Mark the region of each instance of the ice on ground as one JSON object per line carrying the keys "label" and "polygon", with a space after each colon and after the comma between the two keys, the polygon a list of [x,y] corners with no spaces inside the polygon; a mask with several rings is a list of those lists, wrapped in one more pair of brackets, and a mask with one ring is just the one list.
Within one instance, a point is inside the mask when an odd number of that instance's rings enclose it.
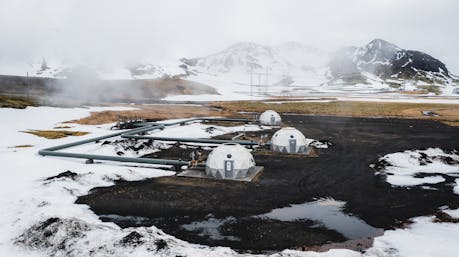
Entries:
{"label": "ice on ground", "polygon": [[453,190],[455,194],[459,194],[459,179],[456,179],[455,182],[456,185],[454,186]]}
{"label": "ice on ground", "polygon": [[272,210],[271,212],[261,215],[259,217],[285,221],[308,220],[318,221],[319,222],[329,229],[335,230],[344,236],[349,239],[357,239],[365,237],[371,237],[381,235],[383,231],[382,229],[375,228],[367,224],[362,220],[356,217],[346,214],[342,212],[345,202],[332,199],[321,199],[316,201],[299,204],[293,204],[287,207]]}
{"label": "ice on ground", "polygon": [[[415,186],[425,184],[437,184],[445,181],[445,179],[441,176],[429,176],[421,178],[418,178],[410,176],[398,176],[388,175],[386,179],[387,182],[393,185],[404,186]],[[424,187],[426,188],[433,189],[430,187]]]}
{"label": "ice on ground", "polygon": [[222,240],[239,241],[240,239],[234,236],[225,236],[221,234],[219,229],[223,224],[236,220],[232,217],[228,217],[225,219],[219,219],[210,217],[206,220],[193,222],[191,223],[182,225],[181,227],[189,231],[199,231],[198,236],[207,236],[214,240]]}
{"label": "ice on ground", "polygon": [[349,250],[343,249],[332,249],[326,252],[315,252],[309,251],[305,252],[301,252],[290,250],[284,250],[283,252],[270,255],[270,257],[364,257],[361,253]]}
{"label": "ice on ground", "polygon": [[323,149],[328,148],[333,144],[329,141],[316,140],[307,138],[308,139],[306,139],[308,143],[306,144],[309,146],[311,146],[318,149]]}
{"label": "ice on ground", "polygon": [[[150,133],[150,135],[160,137],[176,137],[199,138],[208,138],[220,135],[231,133],[246,131],[246,132],[253,131],[258,131],[263,129],[267,129],[271,128],[266,126],[252,125],[244,125],[227,127],[223,126],[211,125],[195,122],[188,125],[183,126],[179,126],[179,125],[166,128],[165,130],[159,131],[154,131]],[[186,135],[184,135],[183,131],[186,131]]]}
{"label": "ice on ground", "polygon": [[[276,97],[278,95],[255,95],[251,96],[250,93],[230,92],[223,91],[220,95],[210,95],[206,94],[198,95],[179,95],[169,96],[161,100],[167,101],[181,101],[185,102],[190,101],[202,102],[213,101],[226,101],[249,100],[267,100],[263,103],[273,104],[290,103],[302,103],[300,102],[309,103],[341,101],[354,101],[373,102],[396,103],[411,103],[446,104],[459,104],[459,96],[456,94],[442,95],[438,96],[434,95],[411,95],[394,93],[359,90],[352,91],[349,87],[345,92],[341,86],[335,90],[329,87],[323,88],[319,91],[314,91],[313,88],[309,89],[306,87],[302,89],[305,91],[298,91],[298,94],[294,95],[286,95],[284,96],[295,100],[277,101],[268,100]],[[288,88],[287,92],[292,92],[292,88]],[[234,85],[228,87],[230,88],[234,87]]]}
{"label": "ice on ground", "polygon": [[[414,256],[419,257],[434,257],[438,256],[445,257],[458,257],[459,228],[459,224],[455,223],[437,223],[433,221],[435,217],[419,217],[412,219],[413,223],[409,227],[402,229],[398,229],[385,232],[383,236],[375,238],[374,243],[372,248],[368,250],[365,256],[372,257],[410,257]],[[448,211],[448,213],[459,214],[459,209],[452,211]]]}
{"label": "ice on ground", "polygon": [[426,150],[408,150],[403,152],[399,152],[386,155],[380,158],[378,164],[371,166],[378,170],[378,172],[386,176],[386,181],[395,186],[407,186],[430,185],[434,185],[445,181],[444,175],[445,176],[459,177],[459,154],[456,150],[448,152],[438,148],[430,148]]}
{"label": "ice on ground", "polygon": [[[2,133],[2,139],[0,142],[0,149],[3,149],[4,147],[28,144],[33,145],[52,145],[69,139],[48,140],[34,135],[19,132],[31,129],[36,130],[48,130],[60,125],[72,126],[73,127],[67,130],[76,131],[85,131],[99,133],[108,133],[94,126],[89,126],[70,124],[61,124],[64,122],[84,117],[89,116],[90,112],[97,112],[107,110],[135,110],[135,108],[127,107],[98,107],[76,108],[33,107],[28,107],[24,110],[20,109],[4,108],[0,110],[0,114],[3,122],[0,130]],[[80,139],[93,137],[95,136],[90,134],[83,137],[77,137]],[[102,128],[109,127],[109,125],[103,125]]]}

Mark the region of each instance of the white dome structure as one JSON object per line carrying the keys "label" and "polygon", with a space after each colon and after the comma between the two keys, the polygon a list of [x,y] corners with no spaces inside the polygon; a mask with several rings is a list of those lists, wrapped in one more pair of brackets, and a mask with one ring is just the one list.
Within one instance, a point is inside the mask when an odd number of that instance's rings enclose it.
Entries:
{"label": "white dome structure", "polygon": [[222,179],[241,179],[249,177],[255,173],[256,171],[254,158],[248,149],[238,144],[230,143],[217,146],[208,156],[206,164],[206,172],[207,176]]}
{"label": "white dome structure", "polygon": [[266,110],[266,111],[262,113],[259,117],[259,122],[263,125],[269,125],[273,126],[274,125],[280,125],[281,121],[281,119],[280,115],[276,112],[272,110]]}
{"label": "white dome structure", "polygon": [[271,140],[271,150],[286,153],[306,153],[309,149],[308,145],[310,143],[300,131],[294,128],[290,127],[286,127],[277,131],[273,136]]}

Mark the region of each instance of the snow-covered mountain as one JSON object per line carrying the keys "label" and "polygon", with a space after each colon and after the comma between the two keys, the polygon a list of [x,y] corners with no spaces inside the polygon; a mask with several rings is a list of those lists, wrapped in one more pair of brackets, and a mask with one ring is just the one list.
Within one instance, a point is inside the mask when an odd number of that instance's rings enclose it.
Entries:
{"label": "snow-covered mountain", "polygon": [[453,83],[458,78],[450,74],[445,64],[431,56],[422,52],[404,49],[381,39],[376,39],[362,47],[345,47],[332,54],[329,64],[330,69],[328,76],[330,84],[337,83],[347,84],[354,83],[370,84],[375,81],[386,84],[394,88],[403,87],[407,84],[414,85],[413,89],[417,88],[435,90],[439,91],[445,88],[451,87]]}
{"label": "snow-covered mountain", "polygon": [[425,53],[404,49],[381,39],[376,39],[361,47],[349,46],[330,53],[316,47],[296,42],[288,42],[283,44],[270,46],[249,42],[239,42],[219,52],[202,57],[189,58],[167,61],[149,61],[142,60],[136,63],[125,65],[71,65],[59,60],[43,57],[11,71],[3,67],[11,67],[15,65],[0,65],[0,75],[13,75],[62,78],[68,78],[74,75],[88,74],[95,79],[148,79],[181,77],[215,87],[222,95],[233,93],[241,95],[300,95],[309,92],[377,92],[421,89],[437,93],[448,93],[459,83],[459,78],[451,74],[444,63]]}
{"label": "snow-covered mountain", "polygon": [[[235,82],[246,84],[265,84],[273,85],[287,81],[286,79],[294,77],[298,79],[307,76],[312,77],[318,74],[326,63],[328,54],[316,48],[295,42],[289,42],[281,45],[273,46],[262,45],[250,42],[243,42],[235,44],[220,52],[203,57],[197,58],[181,58],[183,68],[187,70],[190,74],[205,74],[220,77],[225,77]],[[295,82],[291,79],[288,81]],[[259,76],[261,81],[259,82]]]}
{"label": "snow-covered mountain", "polygon": [[84,74],[89,75],[91,79],[114,80],[148,79],[152,79],[173,77],[175,75],[184,73],[183,69],[179,67],[179,62],[177,61],[170,63],[153,64],[152,62],[142,61],[136,64],[122,65],[104,65],[82,64],[70,64],[55,58],[51,58],[41,57],[41,58],[22,64],[16,65],[0,64],[0,75],[7,75],[24,76],[50,78],[68,78],[76,74],[80,75]]}
{"label": "snow-covered mountain", "polygon": [[417,51],[404,49],[381,39],[376,39],[361,47],[349,46],[332,53],[328,53],[316,48],[299,43],[291,42],[276,46],[269,46],[252,43],[238,43],[220,52],[199,58],[185,58],[181,59],[183,67],[193,79],[201,80],[204,75],[217,77],[240,85],[235,87],[247,91],[242,85],[256,85],[258,91],[260,87],[271,89],[265,94],[291,94],[291,92],[308,91],[334,92],[343,91],[366,92],[394,91],[403,89],[408,90],[422,90],[437,93],[446,93],[452,90],[453,86],[459,81],[457,77],[451,74],[442,62],[427,54]]}

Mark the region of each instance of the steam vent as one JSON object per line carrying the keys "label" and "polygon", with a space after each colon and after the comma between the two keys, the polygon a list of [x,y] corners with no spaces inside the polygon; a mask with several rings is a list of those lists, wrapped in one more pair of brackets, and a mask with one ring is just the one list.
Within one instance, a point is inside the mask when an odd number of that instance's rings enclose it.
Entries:
{"label": "steam vent", "polygon": [[309,143],[303,134],[298,130],[292,127],[286,127],[277,131],[273,136],[271,140],[271,146],[272,150],[285,153],[306,153],[308,150],[308,145]]}
{"label": "steam vent", "polygon": [[267,110],[261,114],[259,118],[259,122],[263,125],[269,125],[273,126],[274,125],[280,125],[281,123],[281,119],[280,115],[276,112],[272,110]]}
{"label": "steam vent", "polygon": [[249,150],[242,146],[238,144],[229,143],[218,146],[214,149],[208,156],[206,164],[206,172],[207,176],[222,179],[240,179],[249,178],[253,176],[257,171],[254,159],[252,155]]}

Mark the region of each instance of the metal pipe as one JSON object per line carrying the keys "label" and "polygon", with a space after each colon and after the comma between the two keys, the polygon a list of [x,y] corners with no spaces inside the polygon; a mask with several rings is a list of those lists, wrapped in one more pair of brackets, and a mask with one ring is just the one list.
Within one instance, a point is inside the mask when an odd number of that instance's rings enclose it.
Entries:
{"label": "metal pipe", "polygon": [[[157,159],[149,158],[129,157],[111,156],[88,154],[61,152],[56,152],[56,151],[72,147],[102,140],[114,137],[121,136],[125,138],[144,139],[152,139],[151,137],[145,136],[138,136],[136,134],[157,129],[163,129],[167,126],[179,125],[194,121],[219,121],[242,122],[249,122],[252,120],[244,119],[222,118],[191,118],[189,119],[166,123],[156,123],[158,122],[146,123],[144,126],[126,131],[119,132],[84,140],[79,141],[42,149],[38,153],[43,156],[52,156],[78,158],[96,160],[103,160],[125,162],[156,164],[181,166],[190,164],[185,161],[179,160]],[[176,141],[190,142],[213,143],[223,143],[232,142],[249,145],[256,145],[257,143],[250,141],[235,141],[227,140],[205,139],[197,139],[183,138]],[[164,142],[166,141],[163,137]]]}
{"label": "metal pipe", "polygon": [[185,161],[177,160],[160,159],[146,158],[129,157],[111,156],[100,155],[75,153],[61,152],[50,151],[42,150],[40,155],[55,156],[62,157],[79,158],[93,160],[105,160],[109,161],[128,162],[138,163],[157,164],[168,165],[179,166],[188,165],[189,163]]}
{"label": "metal pipe", "polygon": [[243,133],[239,133],[239,134],[231,138],[233,139],[230,140],[236,140],[238,138],[243,136],[244,134]]}
{"label": "metal pipe", "polygon": [[93,138],[79,141],[65,144],[47,148],[40,150],[39,155],[43,150],[48,151],[55,151],[80,145],[89,143],[102,140],[113,137],[120,136],[127,133],[139,133],[151,130],[163,128],[166,126],[162,125],[157,125],[153,126],[154,125],[151,126],[133,129],[128,132],[124,131],[111,134],[103,136]]}
{"label": "metal pipe", "polygon": [[212,139],[190,138],[184,138],[164,137],[146,136],[130,135],[122,135],[123,138],[144,139],[148,139],[162,141],[168,141],[185,142],[206,143],[218,144],[229,143],[236,143],[242,145],[257,145],[258,143],[254,141],[234,140],[226,140]]}

